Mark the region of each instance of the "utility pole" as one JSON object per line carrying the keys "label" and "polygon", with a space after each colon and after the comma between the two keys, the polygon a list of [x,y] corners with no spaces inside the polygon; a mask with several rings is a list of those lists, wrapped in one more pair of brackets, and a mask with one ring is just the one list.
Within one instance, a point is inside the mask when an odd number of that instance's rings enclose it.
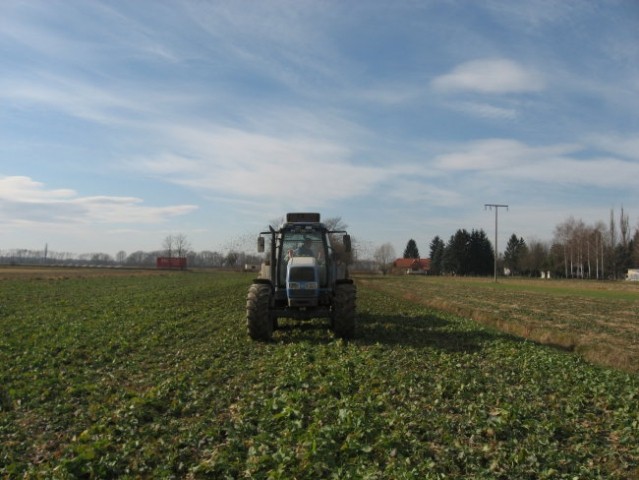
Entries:
{"label": "utility pole", "polygon": [[504,208],[508,209],[508,205],[498,204],[485,204],[485,209],[491,209],[489,210],[495,209],[495,238],[494,261],[494,281],[497,282],[497,270],[498,248],[498,212],[499,208]]}

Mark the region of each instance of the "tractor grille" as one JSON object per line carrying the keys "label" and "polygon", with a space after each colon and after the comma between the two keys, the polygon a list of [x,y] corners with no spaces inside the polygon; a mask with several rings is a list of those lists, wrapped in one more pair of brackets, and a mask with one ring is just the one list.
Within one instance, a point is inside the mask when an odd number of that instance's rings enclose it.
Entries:
{"label": "tractor grille", "polygon": [[318,306],[318,299],[317,290],[310,290],[300,289],[298,290],[289,290],[288,295],[289,300],[288,302],[289,306],[296,307]]}

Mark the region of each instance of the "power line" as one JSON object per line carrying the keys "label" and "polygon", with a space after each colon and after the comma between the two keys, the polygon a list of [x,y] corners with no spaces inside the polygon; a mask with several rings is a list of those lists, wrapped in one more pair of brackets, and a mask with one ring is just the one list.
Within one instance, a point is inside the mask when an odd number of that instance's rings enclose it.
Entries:
{"label": "power line", "polygon": [[495,237],[494,260],[494,281],[497,282],[497,269],[498,247],[498,212],[499,208],[505,208],[508,210],[509,205],[499,204],[485,204],[484,207],[491,210],[494,208],[495,210]]}

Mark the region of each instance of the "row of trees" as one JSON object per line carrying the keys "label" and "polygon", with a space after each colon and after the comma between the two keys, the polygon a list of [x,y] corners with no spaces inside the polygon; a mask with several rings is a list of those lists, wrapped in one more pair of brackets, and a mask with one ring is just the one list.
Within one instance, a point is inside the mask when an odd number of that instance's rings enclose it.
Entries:
{"label": "row of trees", "polygon": [[12,249],[8,250],[0,250],[0,264],[41,265],[84,266],[114,266],[137,267],[155,267],[157,257],[164,256],[182,256],[187,258],[187,263],[190,267],[207,268],[240,268],[247,264],[261,263],[261,257],[234,250],[230,250],[226,252],[208,251],[195,252],[191,251],[181,251],[179,255],[176,250],[172,250],[171,255],[167,250],[147,251],[139,250],[128,254],[124,251],[120,251],[114,256],[104,253],[87,253],[78,255],[67,252],[60,252],[48,251],[45,256],[45,250]]}
{"label": "row of trees", "polygon": [[[611,210],[608,224],[600,221],[588,226],[582,219],[569,218],[555,227],[553,239],[549,243],[533,239],[527,241],[513,233],[509,239],[503,255],[498,258],[498,271],[517,275],[538,276],[543,272],[555,277],[606,279],[624,278],[627,269],[639,267],[639,226],[632,233],[628,215],[622,207],[619,217]],[[239,248],[229,248],[223,253],[216,251],[193,252],[185,234],[168,235],[162,243],[163,250],[147,252],[139,250],[129,254],[122,250],[114,256],[103,253],[88,253],[77,255],[67,252],[50,251],[47,246],[42,250],[17,249],[0,251],[0,264],[33,264],[132,266],[152,267],[159,256],[186,257],[189,267],[214,268],[240,268],[247,264],[260,264],[262,256],[246,253]],[[489,275],[493,274],[494,258],[493,247],[484,230],[470,230],[460,229],[445,242],[437,235],[430,244],[431,275]],[[380,270],[386,274],[397,257],[391,243],[384,243],[374,251],[372,260],[360,258],[356,255],[359,242],[353,241],[356,250],[348,260],[356,270]],[[410,239],[403,253],[404,258],[421,258],[415,239]],[[333,230],[346,230],[346,226],[339,217],[327,221]]]}
{"label": "row of trees", "polygon": [[629,224],[629,218],[622,208],[617,222],[613,210],[608,225],[602,222],[589,225],[581,220],[570,217],[555,227],[553,242],[547,243],[534,240],[527,243],[513,234],[509,239],[504,255],[504,264],[513,274],[534,275],[544,271],[549,272],[556,276],[568,278],[603,279],[623,279],[628,269],[639,266],[639,227],[632,234]]}
{"label": "row of trees", "polygon": [[591,225],[585,224],[582,220],[571,217],[557,226],[555,230],[553,248],[555,257],[561,258],[565,277],[578,278],[622,278],[627,269],[639,265],[639,228],[635,229],[634,236],[629,225],[629,217],[622,207],[617,223],[613,209],[611,210],[608,225],[601,221]]}
{"label": "row of trees", "polygon": [[[439,275],[445,274],[454,275],[488,275],[493,273],[494,265],[493,247],[486,234],[483,230],[471,230],[459,229],[446,243],[437,235],[430,244],[430,274]],[[393,262],[396,258],[394,249],[390,243],[385,243],[375,250],[374,259],[382,273],[386,274],[390,269]],[[420,254],[415,239],[409,239],[403,254],[403,258],[420,259]]]}
{"label": "row of trees", "polygon": [[494,267],[494,257],[492,244],[483,230],[473,230],[469,232],[465,229],[459,229],[446,243],[437,235],[430,243],[431,274],[438,275],[446,274],[455,275],[489,275],[493,273]]}
{"label": "row of trees", "polygon": [[[628,269],[639,267],[639,227],[632,233],[628,215],[622,208],[618,218],[611,209],[608,225],[601,221],[591,225],[571,217],[556,226],[552,241],[544,242],[534,239],[527,241],[513,233],[509,239],[504,252],[498,259],[498,271],[513,275],[539,276],[549,274],[554,277],[575,278],[610,279],[624,278]],[[446,242],[437,235],[430,243],[431,274],[476,275],[489,275],[493,273],[494,263],[493,248],[484,231],[460,229]],[[384,244],[375,252],[375,260],[383,266],[388,260],[391,249],[390,244]],[[420,258],[416,242],[411,238],[404,251],[404,258]]]}

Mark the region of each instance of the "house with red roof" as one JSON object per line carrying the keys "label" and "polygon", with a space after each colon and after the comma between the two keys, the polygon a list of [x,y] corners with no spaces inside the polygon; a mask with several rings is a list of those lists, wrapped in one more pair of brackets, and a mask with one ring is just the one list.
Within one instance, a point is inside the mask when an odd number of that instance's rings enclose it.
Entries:
{"label": "house with red roof", "polygon": [[430,258],[423,259],[407,258],[399,258],[394,261],[392,271],[396,274],[428,274],[430,267]]}

